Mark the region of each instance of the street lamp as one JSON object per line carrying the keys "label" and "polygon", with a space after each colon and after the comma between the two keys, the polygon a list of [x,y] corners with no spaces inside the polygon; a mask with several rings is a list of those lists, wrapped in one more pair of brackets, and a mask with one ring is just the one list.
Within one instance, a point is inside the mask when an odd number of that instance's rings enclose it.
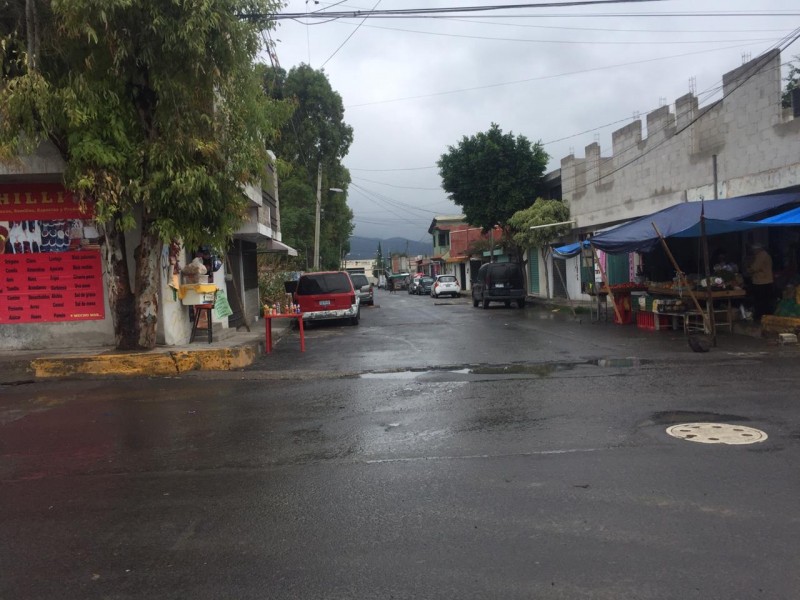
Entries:
{"label": "street lamp", "polygon": [[[321,193],[322,171],[321,162],[318,168],[317,194],[316,199],[315,222],[314,247],[314,255],[313,266],[314,270],[319,270],[320,255],[319,257],[320,237],[321,203]],[[343,193],[344,190],[337,188],[329,188],[328,192]]]}

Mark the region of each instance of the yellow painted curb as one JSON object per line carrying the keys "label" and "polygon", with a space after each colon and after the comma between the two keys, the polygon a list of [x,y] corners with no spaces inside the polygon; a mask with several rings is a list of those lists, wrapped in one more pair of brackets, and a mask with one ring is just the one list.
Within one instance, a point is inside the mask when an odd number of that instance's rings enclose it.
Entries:
{"label": "yellow painted curb", "polygon": [[239,369],[250,365],[255,360],[256,351],[254,346],[239,346],[231,348],[146,353],[114,354],[74,356],[63,358],[44,358],[36,359],[31,362],[31,369],[36,378],[58,378],[79,375],[102,376],[170,376],[196,370],[206,371]]}

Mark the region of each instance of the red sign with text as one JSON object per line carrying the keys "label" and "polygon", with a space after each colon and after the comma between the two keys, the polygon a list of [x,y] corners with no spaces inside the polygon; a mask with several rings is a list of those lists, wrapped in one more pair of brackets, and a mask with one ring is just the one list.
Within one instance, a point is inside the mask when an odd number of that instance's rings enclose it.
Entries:
{"label": "red sign with text", "polygon": [[87,219],[92,218],[92,205],[84,203],[80,203],[72,193],[59,184],[0,184],[0,221],[43,220],[41,221],[68,219]]}
{"label": "red sign with text", "polygon": [[78,251],[0,255],[0,324],[93,320],[105,319],[104,306],[104,293],[100,252],[91,250]]}

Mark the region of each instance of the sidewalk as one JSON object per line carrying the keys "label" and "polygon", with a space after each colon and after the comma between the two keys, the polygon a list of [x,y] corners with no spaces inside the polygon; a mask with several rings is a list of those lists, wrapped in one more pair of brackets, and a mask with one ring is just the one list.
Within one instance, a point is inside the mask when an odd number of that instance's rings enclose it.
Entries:
{"label": "sidewalk", "polygon": [[[92,376],[172,376],[191,371],[240,369],[251,365],[256,357],[264,352],[265,342],[264,322],[260,320],[251,326],[251,331],[240,330],[210,344],[205,341],[205,335],[199,335],[194,343],[181,346],[158,347],[150,351],[120,352],[108,347],[72,349],[18,351],[0,351],[0,385],[13,385],[54,378]],[[289,331],[290,321],[276,320],[273,324],[273,344]]]}

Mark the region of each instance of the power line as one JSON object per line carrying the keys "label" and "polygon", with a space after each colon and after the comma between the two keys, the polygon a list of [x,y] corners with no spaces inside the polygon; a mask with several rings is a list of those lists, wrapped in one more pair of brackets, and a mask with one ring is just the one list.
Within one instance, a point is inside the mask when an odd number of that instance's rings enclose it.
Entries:
{"label": "power line", "polygon": [[[324,61],[320,67],[321,70],[344,46],[355,34],[361,27],[364,23],[368,17],[364,17],[361,21],[356,27],[350,34],[339,46],[328,59]],[[380,4],[381,0],[377,0],[372,10],[374,11],[376,7]]]}
{"label": "power line", "polygon": [[673,55],[615,64],[550,75],[545,75],[537,77],[472,87],[391,99],[374,101],[349,105],[344,108],[348,109],[411,100],[427,98],[500,87],[577,75],[635,65],[707,53],[742,48],[739,44],[732,46],[727,46]]}
{"label": "power line", "polygon": [[326,11],[321,11],[298,13],[244,13],[239,16],[243,19],[257,21],[266,19],[270,20],[325,19],[335,18],[418,17],[469,13],[490,12],[536,8],[555,8],[648,3],[663,2],[667,0],[572,0],[565,2],[525,3],[517,4],[466,6],[443,8],[398,9],[341,11],[336,12]]}
{"label": "power line", "polygon": [[353,179],[359,180],[395,188],[402,189],[406,189],[428,191],[441,191],[440,187],[435,188],[423,187],[417,187],[397,185],[368,179],[359,177],[354,177]]}
{"label": "power line", "polygon": [[634,41],[598,41],[589,39],[575,40],[552,40],[509,38],[425,31],[375,25],[367,25],[364,27],[375,29],[441,37],[446,37],[492,41],[514,42],[518,43],[539,44],[608,45],[668,45],[705,44],[755,42],[769,41],[774,38],[755,38],[719,40],[685,40],[677,41],[673,40],[657,41],[652,40]]}

